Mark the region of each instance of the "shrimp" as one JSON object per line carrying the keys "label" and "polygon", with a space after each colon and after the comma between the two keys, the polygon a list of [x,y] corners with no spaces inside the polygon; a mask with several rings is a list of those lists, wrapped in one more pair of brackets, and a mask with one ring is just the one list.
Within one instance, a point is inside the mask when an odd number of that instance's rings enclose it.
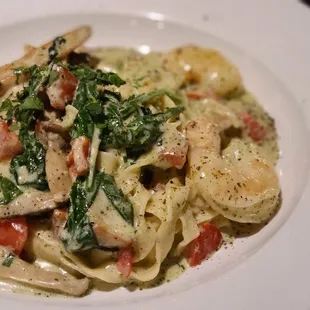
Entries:
{"label": "shrimp", "polygon": [[270,218],[276,210],[277,203],[279,199],[280,188],[278,178],[275,170],[272,164],[267,160],[261,157],[257,148],[254,144],[248,143],[238,139],[233,139],[227,148],[221,152],[220,126],[212,122],[212,118],[205,117],[195,121],[190,122],[186,128],[186,133],[190,148],[189,153],[189,177],[192,182],[196,186],[196,190],[211,207],[225,217],[231,220],[244,223],[260,223]]}
{"label": "shrimp", "polygon": [[241,76],[237,68],[234,66],[223,56],[216,50],[202,48],[191,45],[182,47],[172,50],[163,56],[163,67],[172,72],[179,72],[183,70],[183,73],[185,80],[189,85],[194,84],[198,84],[203,89],[207,90],[212,89],[217,96],[225,96],[234,93],[239,93],[243,92],[244,88]]}

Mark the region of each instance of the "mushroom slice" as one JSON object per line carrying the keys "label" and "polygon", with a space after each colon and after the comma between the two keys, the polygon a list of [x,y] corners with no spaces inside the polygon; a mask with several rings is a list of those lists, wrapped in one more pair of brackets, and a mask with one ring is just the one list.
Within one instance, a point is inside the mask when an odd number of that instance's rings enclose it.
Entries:
{"label": "mushroom slice", "polygon": [[[55,41],[51,41],[37,48],[32,49],[26,54],[21,58],[9,64],[0,67],[1,92],[14,85],[16,78],[15,74],[12,70],[19,67],[29,67],[35,64],[40,66],[48,62],[49,58],[49,48],[53,46],[54,42]],[[58,53],[58,58],[62,59],[75,49],[80,46],[90,37],[91,33],[90,27],[86,26],[82,26],[77,28],[70,32],[66,33],[61,36],[64,40],[64,43],[59,46],[57,51]]]}
{"label": "mushroom slice", "polygon": [[51,193],[58,196],[61,195],[65,198],[66,196],[68,200],[68,196],[71,189],[72,183],[71,177],[70,177],[66,161],[66,156],[60,147],[57,141],[49,140],[48,145],[46,156],[46,176]]}
{"label": "mushroom slice", "polygon": [[42,127],[45,132],[57,134],[65,141],[67,142],[71,140],[71,138],[67,130],[63,128],[60,124],[58,124],[55,122],[47,121],[43,121],[42,123]]}
{"label": "mushroom slice", "polygon": [[[0,278],[7,279],[22,283],[28,285],[59,292],[74,296],[80,296],[86,293],[89,287],[89,278],[78,279],[69,274],[64,274],[45,270],[33,264],[30,264],[22,260],[18,257],[14,257],[13,261],[9,267],[5,266],[2,263],[0,266]],[[3,262],[9,254],[9,250],[0,246],[0,257]]]}
{"label": "mushroom slice", "polygon": [[54,196],[51,192],[41,192],[36,190],[32,190],[34,191],[24,193],[16,198],[8,204],[0,207],[0,218],[8,218],[20,215],[34,214],[38,213],[45,212],[55,209],[57,206],[55,200],[59,200],[59,198]]}

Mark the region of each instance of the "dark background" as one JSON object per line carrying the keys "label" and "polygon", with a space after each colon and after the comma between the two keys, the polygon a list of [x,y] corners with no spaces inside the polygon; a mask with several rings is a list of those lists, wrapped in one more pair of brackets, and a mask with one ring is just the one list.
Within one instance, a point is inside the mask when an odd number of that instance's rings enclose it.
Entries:
{"label": "dark background", "polygon": [[310,0],[300,0],[300,2],[302,2],[304,4],[309,6],[310,8]]}

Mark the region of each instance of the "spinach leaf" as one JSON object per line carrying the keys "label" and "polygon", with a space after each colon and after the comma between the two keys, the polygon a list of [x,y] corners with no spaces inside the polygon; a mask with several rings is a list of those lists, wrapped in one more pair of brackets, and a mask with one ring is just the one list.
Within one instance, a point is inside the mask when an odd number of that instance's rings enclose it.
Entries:
{"label": "spinach leaf", "polygon": [[71,131],[72,138],[77,138],[78,136],[85,135],[91,140],[94,128],[95,123],[99,129],[105,126],[106,117],[104,111],[104,106],[107,102],[111,100],[120,104],[118,100],[119,94],[106,91],[103,94],[98,91],[96,82],[92,81],[90,82],[80,81],[73,101],[73,105],[79,110],[79,113],[75,120],[74,125]]}
{"label": "spinach leaf", "polygon": [[98,100],[99,94],[97,87],[96,82],[92,81],[90,82],[80,81],[76,90],[75,96],[72,105],[78,109],[79,113],[75,119],[73,127],[71,130],[71,134],[72,140],[80,136],[86,136],[90,139],[92,138],[94,127],[94,122],[91,114],[101,113],[99,112],[103,110]]}
{"label": "spinach leaf", "polygon": [[126,148],[130,155],[136,156],[150,148],[153,143],[155,143],[162,134],[161,125],[174,115],[177,115],[185,109],[181,106],[168,109],[164,112],[155,114],[144,115],[135,119],[125,126],[123,124],[120,115],[116,113],[116,109],[109,106],[108,112],[110,116],[110,122],[109,126],[110,132],[106,135],[102,134],[101,139],[102,139],[102,143],[105,147],[122,148]]}
{"label": "spinach leaf", "polygon": [[97,104],[98,100],[99,93],[97,89],[97,85],[95,81],[88,82],[82,81],[80,81],[76,90],[75,96],[72,105],[78,109],[79,110],[87,108],[88,105],[93,103]]}
{"label": "spinach leaf", "polygon": [[0,108],[0,112],[7,111],[11,108],[9,107],[12,107],[12,101],[10,99],[6,98],[1,104]]}
{"label": "spinach leaf", "polygon": [[44,110],[44,105],[39,96],[38,97],[38,92],[41,85],[45,83],[48,78],[50,68],[46,66],[42,68],[36,65],[27,68],[18,68],[13,70],[18,78],[21,74],[25,74],[30,75],[30,79],[28,85],[24,86],[23,90],[17,93],[15,103],[18,103],[13,106],[13,101],[9,99],[5,99],[1,104],[0,111],[6,111],[6,119],[11,121],[14,117],[21,125],[21,127],[28,128],[31,123],[39,117],[40,112]]}
{"label": "spinach leaf", "polygon": [[114,85],[118,87],[126,83],[115,73],[111,72],[105,72],[99,69],[96,70],[96,71],[89,68],[85,66],[69,66],[68,68],[70,72],[74,74],[80,81],[95,82],[100,85]]}
{"label": "spinach leaf", "polygon": [[72,140],[73,139],[77,138],[80,136],[85,136],[89,138],[90,139],[92,139],[92,137],[94,129],[94,124],[91,116],[87,111],[83,109],[84,110],[80,110],[79,114],[75,118],[73,126],[70,132]]}
{"label": "spinach leaf", "polygon": [[103,172],[101,174],[100,172],[101,187],[106,195],[108,199],[117,212],[122,216],[125,221],[132,225],[133,225],[133,207],[131,203],[125,196],[122,191],[118,188],[117,187],[113,176],[110,175]]}
{"label": "spinach leaf", "polygon": [[20,155],[18,155],[11,160],[10,167],[10,171],[14,176],[17,184],[22,185],[28,185],[42,191],[48,189],[48,184],[46,179],[45,164],[45,158],[46,152],[43,146],[36,138],[34,133],[30,133],[25,129],[21,129],[19,133],[19,138],[23,145],[23,153]]}
{"label": "spinach leaf", "polygon": [[139,108],[143,107],[143,105],[153,98],[161,96],[166,95],[170,98],[175,102],[179,103],[180,99],[176,96],[169,90],[165,89],[156,89],[156,90],[149,92],[151,93],[146,93],[138,95],[133,95],[123,102],[121,108],[120,106],[120,111],[123,118],[127,118],[132,114],[138,111]]}
{"label": "spinach leaf", "polygon": [[25,98],[29,96],[33,96],[37,94],[40,86],[48,81],[50,72],[51,70],[51,65],[47,66],[43,66],[41,67],[37,65],[32,65],[31,67],[23,68],[17,68],[12,71],[18,76],[22,74],[30,75],[29,76],[30,78],[27,86],[24,86],[23,91],[22,91],[17,94],[17,98],[21,101],[25,99]]}
{"label": "spinach leaf", "polygon": [[49,86],[55,81],[56,81],[59,76],[59,72],[55,70],[51,70],[50,73],[48,81],[47,86]]}
{"label": "spinach leaf", "polygon": [[61,237],[67,251],[73,252],[78,251],[82,251],[90,249],[99,247],[97,239],[95,235],[88,217],[87,212],[93,201],[94,200],[99,188],[100,181],[97,176],[91,188],[87,188],[87,181],[83,178],[78,178],[73,185],[71,189],[70,198],[70,205],[69,216],[62,234]]}
{"label": "spinach leaf", "polygon": [[19,110],[32,110],[30,109],[37,110],[44,110],[44,105],[42,101],[39,98],[35,96],[31,97],[27,97],[24,102],[24,103],[19,106]]}
{"label": "spinach leaf", "polygon": [[29,128],[29,127],[39,116],[38,110],[36,109],[30,109],[24,110],[20,109],[20,105],[18,105],[14,107],[13,112],[14,115],[17,122],[18,122],[21,124],[21,128]]}
{"label": "spinach leaf", "polygon": [[44,105],[38,94],[40,89],[41,85],[45,85],[48,81],[52,66],[45,66],[41,67],[37,65],[32,66],[27,68],[18,68],[13,70],[17,77],[22,74],[26,74],[30,76],[30,79],[28,85],[24,87],[22,91],[18,93],[16,97],[20,104],[13,107],[9,110],[7,114],[7,118],[11,119],[15,117],[17,121],[21,123],[22,127],[28,128],[31,123],[39,117],[40,112],[44,110]]}
{"label": "spinach leaf", "polygon": [[0,205],[4,205],[7,204],[13,200],[17,197],[22,194],[22,191],[10,180],[2,176],[0,176],[0,191],[2,197],[4,197],[0,199]]}
{"label": "spinach leaf", "polygon": [[130,224],[133,225],[133,208],[131,203],[126,198],[121,190],[117,188],[115,181],[113,176],[101,172],[94,177],[94,181],[91,187],[88,187],[86,178],[78,178],[73,185],[70,194],[70,203],[69,216],[64,229],[61,235],[61,239],[63,242],[67,251],[74,252],[79,251],[83,251],[95,248],[101,248],[98,243],[98,241],[92,227],[92,224],[89,220],[87,213],[88,210],[91,206],[98,192],[99,188],[103,190],[111,204],[123,219]]}
{"label": "spinach leaf", "polygon": [[13,120],[14,115],[18,108],[18,105],[14,105],[14,100],[9,100],[11,99],[7,98],[1,103],[0,110],[0,112],[6,112],[4,117],[3,118],[7,120]]}
{"label": "spinach leaf", "polygon": [[[105,108],[106,122],[99,128],[103,128],[101,136],[102,141],[101,148],[111,147],[116,148],[126,148],[129,156],[137,157],[143,152],[147,151],[151,146],[162,135],[162,131],[160,129],[161,125],[171,117],[178,114],[183,111],[183,107],[179,106],[169,109],[163,113],[151,114],[150,110],[143,109],[145,104],[154,98],[159,96],[166,95],[176,101],[180,100],[168,90],[164,89],[155,90],[147,94],[143,94],[131,96],[121,104],[119,101],[108,101]],[[125,120],[134,115],[134,119],[129,123]]]}
{"label": "spinach leaf", "polygon": [[62,37],[56,37],[53,41],[51,46],[50,46],[48,50],[49,56],[49,62],[52,62],[58,55],[58,50],[60,46],[66,42],[66,40]]}

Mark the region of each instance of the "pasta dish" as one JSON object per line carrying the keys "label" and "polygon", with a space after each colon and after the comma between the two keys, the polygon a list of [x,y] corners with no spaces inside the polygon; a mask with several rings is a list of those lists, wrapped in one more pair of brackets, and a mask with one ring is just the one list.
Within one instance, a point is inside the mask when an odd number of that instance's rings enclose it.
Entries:
{"label": "pasta dish", "polygon": [[115,47],[88,49],[83,45],[92,33],[90,27],[82,26],[39,47],[27,45],[23,57],[0,68],[0,277],[1,287],[24,287],[42,292],[52,292],[81,297],[104,283],[123,285],[155,283],[168,260],[183,266],[197,266],[222,247],[225,232],[235,223],[266,224],[277,211],[280,200],[280,186],[274,166],[278,158],[277,134],[274,121],[245,87],[238,69],[216,50],[187,45],[165,52],[140,53],[134,49]]}

